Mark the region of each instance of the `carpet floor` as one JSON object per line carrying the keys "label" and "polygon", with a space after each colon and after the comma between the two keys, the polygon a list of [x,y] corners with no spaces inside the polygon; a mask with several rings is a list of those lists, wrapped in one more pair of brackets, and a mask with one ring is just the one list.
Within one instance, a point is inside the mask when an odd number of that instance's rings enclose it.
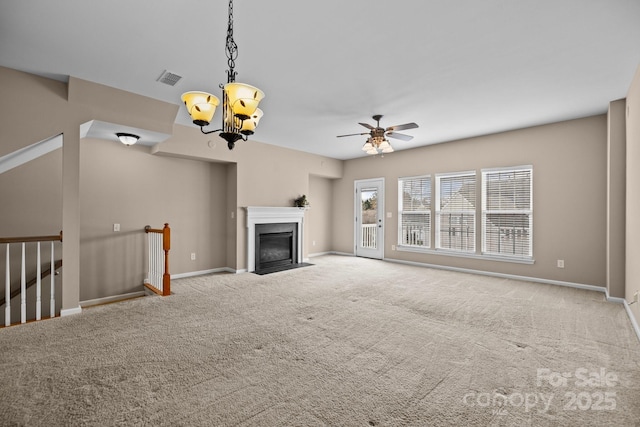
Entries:
{"label": "carpet floor", "polygon": [[622,305],[606,302],[602,293],[570,288],[431,269],[352,257],[324,256],[312,259],[315,265],[268,275],[240,274],[211,275],[175,280],[171,297],[147,297],[86,309],[78,315],[0,329],[0,426],[101,426],[124,425],[199,426],[640,426],[640,345]]}

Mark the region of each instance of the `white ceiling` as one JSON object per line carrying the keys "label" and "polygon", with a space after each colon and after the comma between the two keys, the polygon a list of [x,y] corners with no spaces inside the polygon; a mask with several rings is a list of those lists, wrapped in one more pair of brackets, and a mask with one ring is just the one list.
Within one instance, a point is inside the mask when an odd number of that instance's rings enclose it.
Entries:
{"label": "white ceiling", "polygon": [[[370,122],[373,114],[383,114],[382,127],[416,121],[421,128],[403,132],[416,137],[410,142],[390,140],[397,150],[517,128],[604,113],[610,101],[624,97],[640,60],[640,0],[330,0],[316,1],[274,0],[236,0],[234,6],[234,36],[240,52],[236,64],[237,80],[259,87],[267,94],[260,107],[266,112],[253,139],[258,141],[343,159],[364,156],[360,149],[366,137],[335,138],[339,135],[365,131],[357,122]],[[177,104],[183,91],[204,90],[220,95],[219,84],[226,82],[225,42],[228,4],[226,0],[108,0],[0,0],[0,65],[66,81],[69,75]],[[156,81],[165,69],[184,77],[174,88]],[[175,122],[191,123],[182,107]],[[220,113],[216,113],[213,125],[218,128]]]}

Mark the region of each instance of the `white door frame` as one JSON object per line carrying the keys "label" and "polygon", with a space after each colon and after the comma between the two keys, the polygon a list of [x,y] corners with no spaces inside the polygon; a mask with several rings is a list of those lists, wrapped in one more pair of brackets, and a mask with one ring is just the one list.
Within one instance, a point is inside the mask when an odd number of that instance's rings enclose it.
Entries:
{"label": "white door frame", "polygon": [[[359,256],[377,259],[384,259],[384,234],[385,226],[384,221],[385,217],[384,202],[385,178],[377,178],[358,180],[354,180],[354,216],[355,220],[354,227],[354,255]],[[378,216],[377,239],[377,249],[361,248],[359,239],[361,228],[361,201],[360,190],[367,187],[378,188]]]}

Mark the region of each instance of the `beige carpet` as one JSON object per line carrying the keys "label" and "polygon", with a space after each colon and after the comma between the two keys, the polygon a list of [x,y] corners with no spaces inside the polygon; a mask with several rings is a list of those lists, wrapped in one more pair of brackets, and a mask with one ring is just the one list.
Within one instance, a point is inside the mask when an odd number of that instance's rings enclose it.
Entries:
{"label": "beige carpet", "polygon": [[640,426],[640,346],[622,306],[605,302],[601,293],[401,265],[352,257],[326,256],[313,259],[314,266],[263,276],[251,274],[206,276],[174,281],[172,297],[147,297],[85,310],[79,315],[0,330],[0,424],[36,426],[88,425],[239,426],[526,426]]}

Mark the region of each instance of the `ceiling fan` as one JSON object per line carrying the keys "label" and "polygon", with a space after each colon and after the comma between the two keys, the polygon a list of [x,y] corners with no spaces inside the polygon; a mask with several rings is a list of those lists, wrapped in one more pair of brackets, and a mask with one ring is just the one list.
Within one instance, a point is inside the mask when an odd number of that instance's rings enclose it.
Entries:
{"label": "ceiling fan", "polygon": [[382,128],[379,123],[383,115],[375,115],[371,117],[377,122],[375,127],[367,123],[358,123],[371,131],[367,132],[342,135],[336,137],[344,137],[362,135],[370,135],[366,142],[362,148],[368,154],[389,153],[394,151],[393,149],[387,140],[386,137],[398,139],[405,141],[412,140],[413,136],[408,135],[396,132],[396,131],[417,128],[419,126],[415,123],[409,123]]}

